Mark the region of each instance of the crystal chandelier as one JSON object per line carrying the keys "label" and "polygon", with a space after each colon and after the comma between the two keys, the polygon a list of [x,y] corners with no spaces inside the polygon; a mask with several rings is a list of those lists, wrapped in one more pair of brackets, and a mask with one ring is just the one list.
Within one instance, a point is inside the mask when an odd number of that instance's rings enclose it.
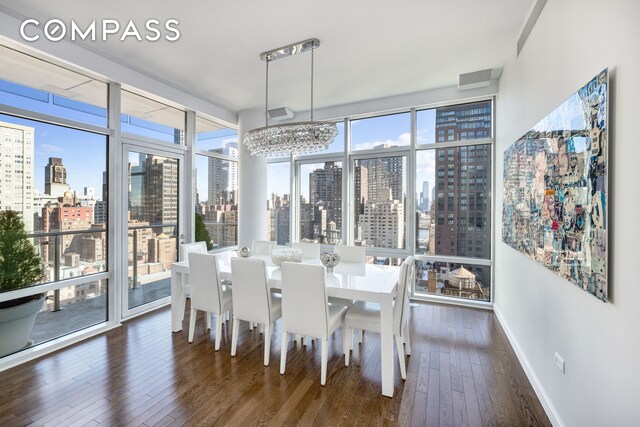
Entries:
{"label": "crystal chandelier", "polygon": [[[285,156],[291,154],[305,154],[325,150],[337,135],[337,128],[335,123],[313,120],[313,67],[314,51],[320,44],[318,39],[307,40],[262,53],[259,57],[266,62],[265,118],[265,126],[247,132],[243,142],[253,156]],[[309,121],[295,122],[276,125],[268,125],[268,90],[269,62],[278,59],[304,52],[311,50],[311,104]]]}

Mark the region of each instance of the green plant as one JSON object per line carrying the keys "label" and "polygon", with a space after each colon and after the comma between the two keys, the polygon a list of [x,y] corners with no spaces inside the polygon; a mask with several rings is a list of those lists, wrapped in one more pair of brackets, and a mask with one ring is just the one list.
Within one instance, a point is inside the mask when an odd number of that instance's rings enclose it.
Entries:
{"label": "green plant", "polygon": [[[23,223],[18,212],[10,210],[0,211],[0,292],[6,292],[20,289],[31,286],[43,279],[44,275],[40,258],[34,247],[28,239]],[[41,293],[23,298],[0,303],[0,308],[18,305],[42,297]]]}
{"label": "green plant", "polygon": [[195,241],[202,241],[206,242],[207,248],[210,251],[213,247],[213,243],[211,242],[211,238],[202,218],[199,214],[195,213]]}

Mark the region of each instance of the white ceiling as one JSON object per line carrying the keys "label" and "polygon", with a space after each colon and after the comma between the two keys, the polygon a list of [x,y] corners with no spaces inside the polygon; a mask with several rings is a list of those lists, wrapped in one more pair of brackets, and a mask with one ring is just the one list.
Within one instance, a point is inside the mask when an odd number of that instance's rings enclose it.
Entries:
{"label": "white ceiling", "polygon": [[[221,1],[201,0],[182,1],[134,0],[51,0],[0,0],[2,10],[18,18],[60,19],[70,25],[71,18],[83,28],[93,20],[112,18],[124,25],[132,18],[141,31],[147,19],[178,19],[181,36],[177,42],[139,42],[131,38],[123,43],[114,38],[107,42],[83,42],[85,47],[189,93],[236,112],[250,108],[264,108],[264,63],[258,58],[261,52],[313,37],[320,39],[321,45],[315,54],[315,109],[456,85],[459,74],[490,68],[501,68],[516,48],[516,40],[534,0],[324,0]],[[296,111],[309,110],[309,53],[272,62],[270,66],[270,108],[286,106]]]}

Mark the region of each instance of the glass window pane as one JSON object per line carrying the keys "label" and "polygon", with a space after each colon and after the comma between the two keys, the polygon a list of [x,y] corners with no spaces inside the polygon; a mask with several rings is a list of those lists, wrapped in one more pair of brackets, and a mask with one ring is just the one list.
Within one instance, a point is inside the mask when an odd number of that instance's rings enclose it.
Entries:
{"label": "glass window pane", "polygon": [[276,241],[278,245],[290,245],[290,162],[278,162],[276,163],[267,163],[267,192],[266,197],[267,219],[267,234],[266,239],[272,241]]}
{"label": "glass window pane", "polygon": [[[14,210],[21,214],[27,232],[42,257],[45,268],[45,282],[92,274],[106,270],[107,187],[106,183],[107,141],[106,136],[35,121],[0,115],[0,210]],[[49,235],[37,237],[45,232]],[[56,246],[59,256],[56,260]]]}
{"label": "glass window pane", "polygon": [[217,249],[237,245],[237,228],[238,212],[237,208],[238,172],[238,163],[213,157],[196,155],[196,215],[200,216],[207,233],[205,239],[208,243],[208,249]]}
{"label": "glass window pane", "polygon": [[130,309],[170,295],[170,274],[171,264],[177,260],[177,228],[179,213],[179,163],[177,159],[139,152],[128,151],[128,181],[129,185],[128,200],[128,271],[129,285],[128,305]]}
{"label": "glass window pane", "polygon": [[196,148],[202,150],[206,150],[226,155],[237,157],[238,153],[238,133],[235,129],[228,128],[213,121],[197,116],[196,119]]}
{"label": "glass window pane", "polygon": [[121,128],[123,133],[129,133],[176,144],[184,144],[185,112],[176,108],[167,105],[133,93],[122,89],[121,96]]}
{"label": "glass window pane", "polygon": [[107,126],[107,87],[105,83],[16,51],[4,46],[0,46],[0,103],[28,110],[99,126]]}
{"label": "glass window pane", "polygon": [[417,232],[416,253],[491,259],[491,145],[485,145],[456,147],[447,149],[419,150],[416,154],[416,184]]}
{"label": "glass window pane", "polygon": [[394,156],[368,159],[358,159],[354,161],[354,199],[355,245],[396,249],[405,247],[406,156]]}
{"label": "glass window pane", "polygon": [[417,143],[421,144],[490,138],[492,134],[492,105],[491,100],[443,107],[419,111],[416,113],[417,129]]}
{"label": "glass window pane", "polygon": [[31,337],[35,345],[63,336],[100,323],[107,321],[107,304],[108,280],[100,280],[79,285],[64,287],[59,290],[60,306],[62,310],[54,311],[55,305],[56,292],[52,291],[47,292],[45,302],[41,311],[37,314]]}
{"label": "glass window pane", "polygon": [[330,244],[340,244],[342,240],[341,232],[342,222],[342,161],[328,161],[323,163],[304,164],[300,166],[300,201],[299,212],[300,226],[300,241]]}
{"label": "glass window pane", "polygon": [[394,114],[363,119],[351,120],[351,144],[352,150],[360,150],[376,148],[383,148],[399,146],[406,146],[410,145],[410,112]]}
{"label": "glass window pane", "polygon": [[424,261],[416,260],[416,274],[415,293],[418,295],[437,295],[485,301],[490,301],[491,297],[491,266],[432,261]]}

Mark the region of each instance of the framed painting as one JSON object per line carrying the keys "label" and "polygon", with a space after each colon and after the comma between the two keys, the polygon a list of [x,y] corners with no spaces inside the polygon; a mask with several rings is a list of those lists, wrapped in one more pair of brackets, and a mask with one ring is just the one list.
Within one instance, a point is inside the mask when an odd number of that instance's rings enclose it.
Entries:
{"label": "framed painting", "polygon": [[603,301],[607,301],[608,291],[608,175],[608,70],[605,69],[549,114],[504,152],[503,231],[503,242],[524,254]]}

